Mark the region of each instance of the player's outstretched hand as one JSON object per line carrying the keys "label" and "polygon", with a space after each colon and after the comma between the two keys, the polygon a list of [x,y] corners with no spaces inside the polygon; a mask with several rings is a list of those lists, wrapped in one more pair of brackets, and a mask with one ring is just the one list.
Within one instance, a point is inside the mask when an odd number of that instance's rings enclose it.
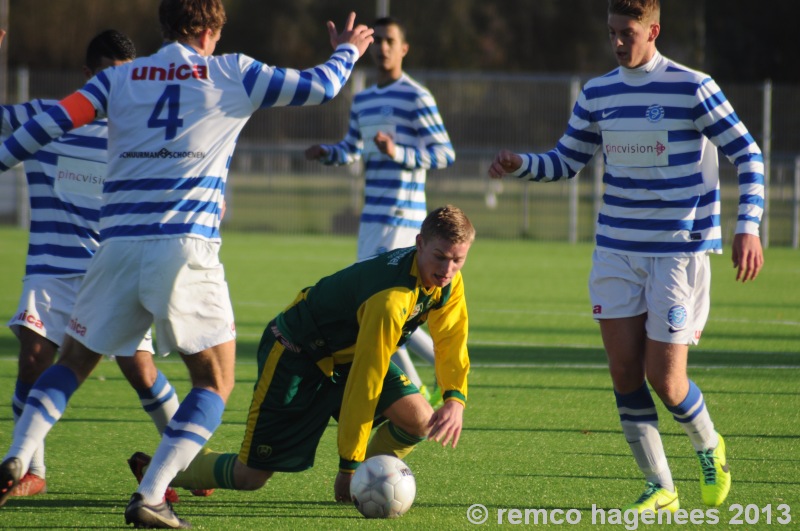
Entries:
{"label": "player's outstretched hand", "polygon": [[0,46],[2,46],[2,43],[6,34],[6,32],[4,29],[0,29]]}
{"label": "player's outstretched hand", "polygon": [[460,402],[453,400],[447,400],[444,405],[434,412],[429,422],[430,431],[428,435],[428,440],[433,440],[442,444],[442,446],[446,446],[451,442],[452,448],[456,447],[459,439],[463,424],[463,413],[464,407]]}
{"label": "player's outstretched hand", "polygon": [[308,160],[317,160],[327,155],[328,154],[328,150],[321,145],[317,144],[311,146],[305,150],[305,158]]}
{"label": "player's outstretched hand", "polygon": [[496,156],[488,171],[489,177],[497,179],[501,178],[506,174],[516,171],[522,164],[522,159],[519,155],[508,150],[501,150]]}
{"label": "player's outstretched hand", "polygon": [[350,493],[350,486],[353,475],[339,472],[336,477],[334,485],[335,502],[350,502],[352,501]]}
{"label": "player's outstretched hand", "polygon": [[750,280],[754,280],[763,266],[764,262],[763,252],[759,236],[741,233],[735,235],[732,247],[732,257],[733,267],[737,269],[736,277],[736,281],[740,280],[744,283]]}
{"label": "player's outstretched hand", "polygon": [[331,21],[327,22],[331,45],[335,49],[339,44],[349,43],[354,45],[359,49],[359,58],[364,54],[368,47],[373,41],[373,34],[374,30],[362,24],[354,27],[354,24],[356,16],[355,12],[351,12],[348,17],[344,29],[340,35],[337,30],[335,24]]}

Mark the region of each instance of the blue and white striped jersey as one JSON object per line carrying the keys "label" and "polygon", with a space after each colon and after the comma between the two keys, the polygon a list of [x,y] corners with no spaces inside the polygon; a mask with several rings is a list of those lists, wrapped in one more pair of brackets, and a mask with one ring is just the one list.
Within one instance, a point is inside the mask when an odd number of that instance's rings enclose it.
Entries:
{"label": "blue and white striped jersey", "polygon": [[618,68],[587,83],[574,106],[567,130],[554,149],[545,154],[523,154],[523,165],[513,175],[543,182],[572,176],[587,164],[598,149],[602,147],[605,164],[603,203],[597,221],[596,245],[606,251],[647,256],[686,255],[721,251],[720,200],[717,153],[717,146],[737,168],[739,187],[739,205],[736,232],[757,235],[764,204],[764,166],[761,151],[715,82],[706,74],[689,69],[657,54],[650,62],[636,69]]}
{"label": "blue and white striped jersey", "polygon": [[[447,168],[455,161],[455,153],[433,97],[426,88],[404,73],[398,80],[384,87],[371,86],[356,95],[350,112],[349,126],[345,139],[334,145],[325,145],[329,153],[322,163],[340,165],[349,164],[362,157],[365,167],[365,195],[361,221],[401,227],[419,228],[427,214],[425,188],[426,170]],[[397,145],[394,160],[379,151],[372,140],[379,131],[389,134]]]}
{"label": "blue and white striped jersey", "polygon": [[[29,241],[25,275],[43,275],[61,277],[81,276],[85,273],[88,263],[98,246],[99,215],[103,182],[105,178],[107,157],[107,125],[105,121],[95,121],[58,138],[24,162],[30,206],[30,222]],[[31,118],[57,104],[57,101],[41,100],[36,99],[26,104],[0,106],[0,142],[4,140]]]}
{"label": "blue and white striped jersey", "polygon": [[76,119],[79,123],[86,106],[91,105],[99,117],[108,117],[108,174],[104,184],[100,223],[100,240],[171,238],[188,236],[213,241],[220,241],[219,226],[221,206],[231,157],[239,134],[249,117],[259,108],[321,104],[334,97],[347,80],[358,57],[358,48],[349,44],[340,45],[326,63],[303,71],[268,66],[242,54],[202,56],[189,46],[170,42],[154,54],[98,73],[78,92],[88,103],[75,94],[26,125],[0,148],[0,171],[33,153],[45,143],[71,128]]}

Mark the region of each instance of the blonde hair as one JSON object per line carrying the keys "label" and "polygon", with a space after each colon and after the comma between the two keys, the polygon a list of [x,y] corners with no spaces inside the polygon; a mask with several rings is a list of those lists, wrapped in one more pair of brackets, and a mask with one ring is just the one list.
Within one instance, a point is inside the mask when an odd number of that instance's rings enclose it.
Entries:
{"label": "blonde hair", "polygon": [[436,209],[429,214],[423,222],[420,233],[424,241],[428,242],[438,238],[454,244],[467,243],[472,243],[475,237],[475,229],[470,221],[461,209],[452,205],[447,205]]}
{"label": "blonde hair", "polygon": [[660,23],[660,0],[608,0],[608,15],[615,14],[630,17],[640,22],[649,22]]}

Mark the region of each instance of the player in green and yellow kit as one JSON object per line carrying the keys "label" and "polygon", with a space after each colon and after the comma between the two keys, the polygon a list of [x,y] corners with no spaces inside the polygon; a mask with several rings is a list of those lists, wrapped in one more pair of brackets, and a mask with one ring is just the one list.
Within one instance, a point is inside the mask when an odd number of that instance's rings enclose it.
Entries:
{"label": "player in green and yellow kit", "polygon": [[[398,249],[352,265],[301,291],[295,301],[266,326],[258,351],[258,375],[249,412],[244,440],[239,454],[202,453],[172,482],[175,487],[251,490],[260,489],[274,472],[296,472],[313,467],[316,448],[332,416],[338,421],[339,472],[333,488],[337,501],[350,501],[349,482],[358,464],[371,455],[391,454],[403,459],[421,440],[430,439],[455,448],[460,437],[467,394],[468,355],[467,350],[468,318],[461,271],[476,233],[471,223],[460,209],[447,205],[426,216],[414,247]],[[390,361],[391,356],[416,328],[427,321],[436,351],[436,378],[443,391],[444,405],[435,412],[401,370]],[[379,426],[370,439],[373,426]]]}

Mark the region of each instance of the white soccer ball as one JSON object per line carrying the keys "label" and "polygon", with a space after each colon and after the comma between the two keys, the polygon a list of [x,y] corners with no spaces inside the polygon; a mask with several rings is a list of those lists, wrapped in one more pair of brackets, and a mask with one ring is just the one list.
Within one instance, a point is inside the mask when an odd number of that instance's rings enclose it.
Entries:
{"label": "white soccer ball", "polygon": [[394,518],[404,515],[411,507],[416,495],[416,481],[411,469],[401,460],[396,457],[387,455],[373,456],[366,460],[357,468],[351,481],[350,490],[352,499],[355,506],[361,514],[367,518]]}

